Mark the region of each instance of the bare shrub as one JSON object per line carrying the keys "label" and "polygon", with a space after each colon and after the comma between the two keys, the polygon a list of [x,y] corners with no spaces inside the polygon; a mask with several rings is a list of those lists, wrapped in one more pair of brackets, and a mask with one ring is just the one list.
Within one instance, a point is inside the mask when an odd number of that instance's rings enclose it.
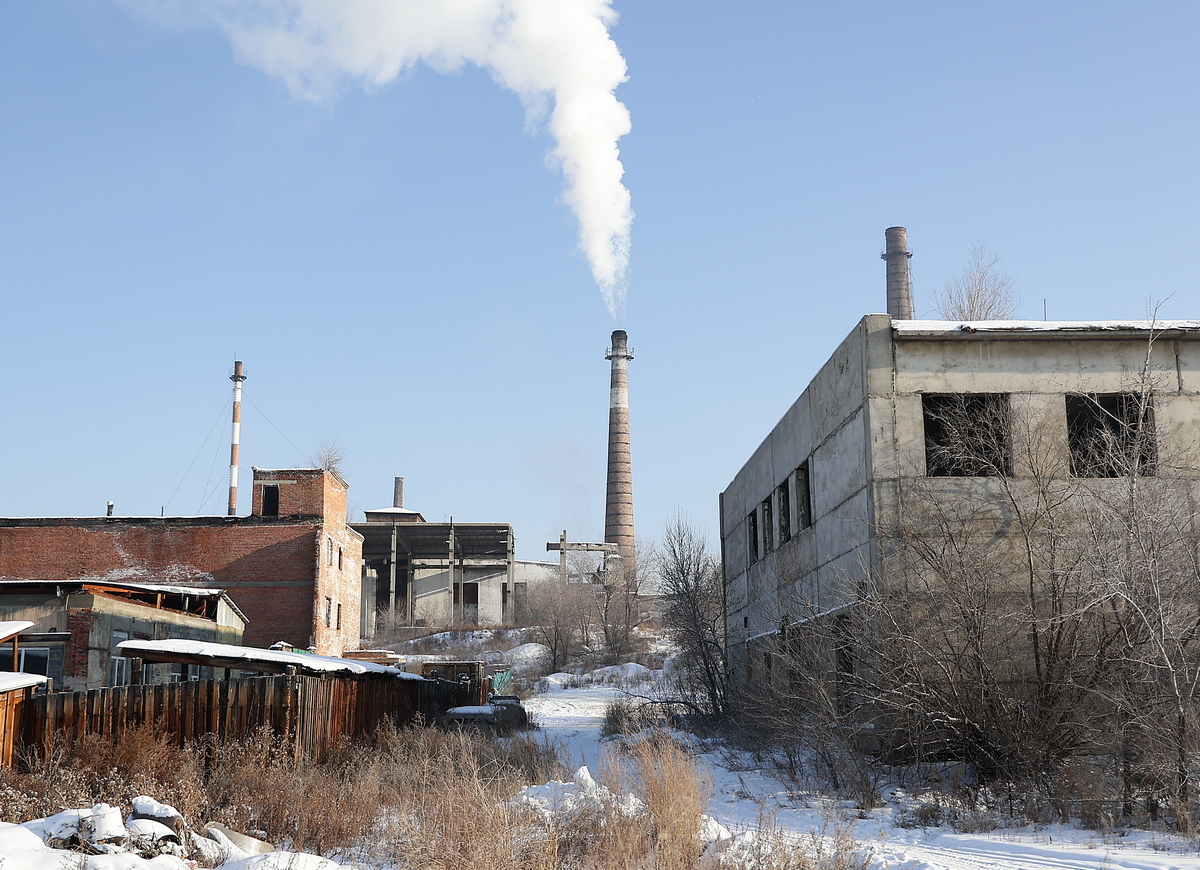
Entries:
{"label": "bare shrub", "polygon": [[701,852],[700,830],[701,818],[707,806],[710,788],[689,756],[672,741],[665,738],[637,742],[629,751],[637,786],[636,792],[645,804],[654,822],[656,865],[664,868],[692,866]]}

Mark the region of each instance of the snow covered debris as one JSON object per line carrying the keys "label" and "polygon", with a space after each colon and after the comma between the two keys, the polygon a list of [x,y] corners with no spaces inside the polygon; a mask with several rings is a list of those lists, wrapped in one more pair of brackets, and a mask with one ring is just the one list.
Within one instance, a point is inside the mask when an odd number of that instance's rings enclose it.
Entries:
{"label": "snow covered debris", "polygon": [[633,816],[644,810],[644,805],[636,796],[629,794],[618,797],[605,787],[597,783],[586,766],[581,766],[576,772],[572,782],[552,781],[543,785],[531,786],[517,793],[509,802],[513,805],[531,809],[546,823],[569,824],[571,820],[600,810],[611,809],[624,816]]}
{"label": "snow covered debris", "polygon": [[[178,831],[186,828],[177,809],[146,795],[133,799],[134,810],[128,823],[122,823],[120,809],[103,803],[90,808],[73,809],[18,825],[0,822],[0,867],[4,870],[188,870],[196,870],[197,863],[221,870],[340,870],[339,865],[327,859],[306,853],[274,851],[273,846],[218,825],[210,826],[207,838],[188,832],[184,836],[158,819],[179,819]],[[57,847],[76,844],[87,843],[86,852],[101,851],[101,855]]]}
{"label": "snow covered debris", "polygon": [[126,833],[120,810],[105,803],[100,803],[91,808],[68,810],[46,818],[27,822],[23,826],[44,841],[67,841],[74,837],[92,843],[99,843],[110,840],[124,840]]}
{"label": "snow covered debris", "polygon": [[[576,771],[572,782],[553,781],[542,785],[528,787],[510,799],[510,805],[530,809],[544,822],[558,827],[569,826],[575,820],[592,816],[598,813],[609,812],[628,818],[639,815],[646,811],[646,806],[636,795],[629,793],[618,795],[596,781],[587,766],[582,766]],[[730,831],[710,816],[701,816],[699,835],[705,845],[731,838]]]}
{"label": "snow covered debris", "polygon": [[174,807],[160,802],[150,796],[142,795],[134,798],[132,802],[133,809],[127,827],[135,821],[142,820],[149,820],[157,822],[167,827],[177,835],[181,834],[186,826],[181,813]]}

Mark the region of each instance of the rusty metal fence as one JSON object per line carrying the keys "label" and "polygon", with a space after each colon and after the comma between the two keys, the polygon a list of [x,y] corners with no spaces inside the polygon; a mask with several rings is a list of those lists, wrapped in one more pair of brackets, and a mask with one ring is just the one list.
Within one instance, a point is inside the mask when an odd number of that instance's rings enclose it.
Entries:
{"label": "rusty metal fence", "polygon": [[[103,735],[115,740],[120,734],[152,723],[179,746],[206,738],[218,743],[247,740],[265,727],[289,743],[296,752],[318,760],[343,740],[364,736],[388,721],[401,727],[420,715],[432,722],[449,708],[466,700],[464,686],[441,680],[367,680],[292,675],[125,686],[41,695],[26,699],[5,722],[7,735],[17,735],[26,748],[45,753],[56,745],[69,746],[86,735]],[[0,756],[0,763],[12,762]]]}

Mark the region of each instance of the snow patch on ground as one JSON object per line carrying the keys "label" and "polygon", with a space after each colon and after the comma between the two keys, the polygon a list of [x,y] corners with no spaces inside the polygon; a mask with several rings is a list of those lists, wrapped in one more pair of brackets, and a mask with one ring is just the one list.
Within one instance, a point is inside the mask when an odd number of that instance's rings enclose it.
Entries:
{"label": "snow patch on ground", "polygon": [[[891,803],[871,811],[859,811],[852,802],[839,801],[816,792],[799,791],[782,783],[766,766],[745,754],[729,752],[724,745],[683,734],[673,735],[694,756],[712,785],[709,815],[734,835],[720,847],[750,861],[761,845],[754,832],[764,818],[783,834],[804,842],[833,845],[839,826],[849,826],[872,870],[1109,870],[1200,870],[1200,860],[1195,847],[1176,835],[1139,831],[1104,834],[1067,825],[1013,827],[976,834],[958,833],[946,828],[898,828],[894,821],[906,798],[899,792],[890,793]],[[591,770],[599,769],[607,743],[599,734],[608,701],[629,696],[620,689],[586,675],[559,673],[545,677],[539,694],[523,703],[547,736],[561,745],[573,766],[588,765]],[[530,794],[565,799],[577,791],[577,784],[556,783],[556,788]]]}

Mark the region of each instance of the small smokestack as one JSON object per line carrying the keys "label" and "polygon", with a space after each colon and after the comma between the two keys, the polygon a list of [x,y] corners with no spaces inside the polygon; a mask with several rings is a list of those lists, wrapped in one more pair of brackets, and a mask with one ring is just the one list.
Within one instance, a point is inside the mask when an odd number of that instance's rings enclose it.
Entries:
{"label": "small smokestack", "polygon": [[107,506],[106,517],[112,517],[114,513],[114,506],[115,508],[114,501],[110,500],[107,502]]}
{"label": "small smokestack", "polygon": [[617,544],[626,570],[632,568],[635,553],[627,372],[628,361],[633,359],[633,352],[627,345],[627,333],[621,329],[612,332],[611,343],[605,358],[611,361],[609,436],[605,530],[605,542]]}
{"label": "small smokestack", "polygon": [[231,446],[230,479],[228,503],[228,516],[237,516],[237,496],[240,441],[240,416],[242,392],[242,383],[246,378],[243,372],[243,363],[235,360],[233,373],[230,377],[234,384],[233,391],[232,425]]}
{"label": "small smokestack", "polygon": [[394,484],[393,507],[398,508],[403,508],[404,477],[394,477]]}
{"label": "small smokestack", "polygon": [[894,320],[913,320],[913,309],[910,274],[908,260],[913,255],[907,250],[906,227],[891,227],[885,230],[886,250],[880,257],[886,261],[887,312]]}

